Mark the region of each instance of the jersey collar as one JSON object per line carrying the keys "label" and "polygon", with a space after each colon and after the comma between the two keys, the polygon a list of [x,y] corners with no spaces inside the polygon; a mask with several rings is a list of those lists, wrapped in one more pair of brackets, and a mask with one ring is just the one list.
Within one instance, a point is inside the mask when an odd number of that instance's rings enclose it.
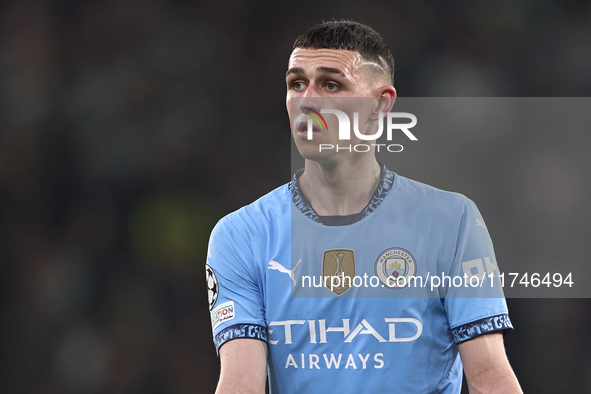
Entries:
{"label": "jersey collar", "polygon": [[[391,189],[394,182],[395,174],[382,164],[382,168],[380,181],[370,201],[362,211],[355,215],[355,221],[358,221],[364,218],[374,211],[383,201]],[[301,190],[299,186],[298,178],[303,174],[304,170],[303,168],[295,172],[290,183],[292,201],[297,208],[308,218],[316,222],[324,224],[322,217],[317,214]]]}

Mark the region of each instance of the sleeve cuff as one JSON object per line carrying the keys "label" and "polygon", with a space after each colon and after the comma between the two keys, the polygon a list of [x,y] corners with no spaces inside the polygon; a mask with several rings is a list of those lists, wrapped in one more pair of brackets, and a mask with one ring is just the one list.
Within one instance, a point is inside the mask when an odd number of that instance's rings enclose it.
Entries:
{"label": "sleeve cuff", "polygon": [[234,324],[223,329],[214,336],[214,343],[216,348],[216,352],[219,352],[220,347],[225,343],[234,339],[242,338],[263,340],[261,341],[267,342],[267,328],[263,326],[255,324]]}
{"label": "sleeve cuff", "polygon": [[458,344],[477,337],[486,334],[498,331],[503,331],[504,334],[513,331],[513,327],[508,315],[509,314],[501,314],[489,317],[488,317],[450,329],[455,343]]}

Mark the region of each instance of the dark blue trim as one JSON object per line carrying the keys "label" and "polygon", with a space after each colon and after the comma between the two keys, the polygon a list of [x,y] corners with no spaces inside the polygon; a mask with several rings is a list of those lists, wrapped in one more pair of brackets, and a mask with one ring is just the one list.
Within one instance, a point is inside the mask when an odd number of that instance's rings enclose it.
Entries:
{"label": "dark blue trim", "polygon": [[506,333],[513,331],[513,327],[508,315],[506,313],[494,316],[485,318],[453,328],[451,331],[455,343],[458,344],[485,334],[498,331],[502,331]]}
{"label": "dark blue trim", "polygon": [[364,218],[374,211],[383,201],[392,187],[394,182],[395,174],[384,165],[381,165],[381,176],[380,181],[368,205],[360,212],[356,214],[349,215],[340,221],[334,217],[329,217],[328,221],[322,221],[323,217],[320,217],[313,208],[299,187],[298,179],[305,169],[300,169],[294,174],[290,183],[290,188],[292,196],[292,200],[296,207],[308,218],[316,222],[331,226],[346,225],[354,223]]}
{"label": "dark blue trim", "polygon": [[257,339],[267,342],[267,328],[263,326],[255,324],[236,324],[223,329],[214,336],[214,343],[217,351],[225,343],[231,340],[240,338]]}

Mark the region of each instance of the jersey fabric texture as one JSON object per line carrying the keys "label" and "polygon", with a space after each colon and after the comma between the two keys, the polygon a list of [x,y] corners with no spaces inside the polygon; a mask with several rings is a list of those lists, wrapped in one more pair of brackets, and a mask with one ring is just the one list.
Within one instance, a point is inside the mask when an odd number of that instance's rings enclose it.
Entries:
{"label": "jersey fabric texture", "polygon": [[[503,296],[461,283],[456,286],[450,281],[437,286],[414,286],[411,278],[460,277],[498,272],[491,241],[482,217],[473,202],[460,194],[443,191],[395,174],[383,166],[380,183],[370,202],[351,224],[326,225],[313,209],[298,186],[299,171],[290,182],[220,220],[211,234],[207,260],[210,311],[216,351],[227,341],[239,338],[252,338],[267,342],[270,393],[322,393],[328,390],[342,392],[460,393],[462,370],[457,344],[489,332],[513,330]],[[327,276],[355,278],[353,282],[333,283],[322,281]],[[404,278],[405,282],[391,282],[388,278]]]}

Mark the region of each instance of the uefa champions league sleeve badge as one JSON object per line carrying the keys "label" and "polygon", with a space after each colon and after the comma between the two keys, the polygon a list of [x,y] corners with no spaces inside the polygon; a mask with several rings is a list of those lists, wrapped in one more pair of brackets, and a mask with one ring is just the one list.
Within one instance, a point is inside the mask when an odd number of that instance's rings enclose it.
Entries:
{"label": "uefa champions league sleeve badge", "polygon": [[207,287],[208,297],[209,310],[211,310],[215,305],[217,301],[219,292],[219,288],[217,279],[215,274],[213,270],[210,266],[206,264],[206,283]]}

